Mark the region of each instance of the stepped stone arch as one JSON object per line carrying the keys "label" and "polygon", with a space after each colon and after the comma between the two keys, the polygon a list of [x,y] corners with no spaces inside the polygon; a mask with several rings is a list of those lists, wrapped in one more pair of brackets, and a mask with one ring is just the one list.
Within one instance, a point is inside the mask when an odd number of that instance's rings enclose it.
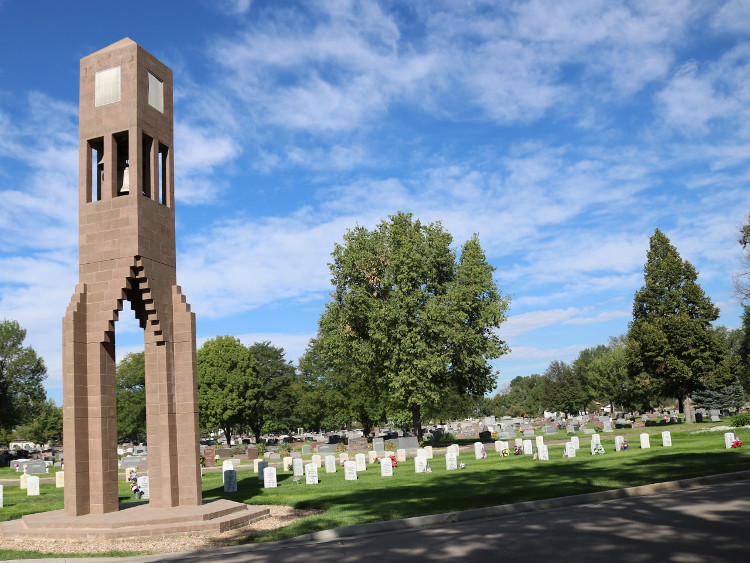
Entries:
{"label": "stepped stone arch", "polygon": [[144,332],[146,371],[146,402],[150,506],[158,508],[201,505],[195,335],[195,317],[176,282],[172,92],[172,71],[131,40],[126,38],[81,60],[79,139],[79,280],[63,320],[63,406],[65,469],[65,514],[74,516],[118,511],[117,426],[115,392],[115,325],[125,301],[129,301]]}

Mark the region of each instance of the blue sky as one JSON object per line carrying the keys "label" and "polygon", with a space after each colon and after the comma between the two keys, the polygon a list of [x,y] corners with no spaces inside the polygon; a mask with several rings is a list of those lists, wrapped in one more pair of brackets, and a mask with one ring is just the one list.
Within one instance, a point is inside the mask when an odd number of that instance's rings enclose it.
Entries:
{"label": "blue sky", "polygon": [[[721,309],[720,325],[739,327],[739,306],[732,293],[732,274],[739,266],[738,230],[750,208],[750,3],[738,0],[459,2],[449,1],[377,2],[193,1],[0,1],[0,318],[15,319],[28,330],[27,343],[43,356],[48,368],[47,393],[61,403],[61,320],[77,281],[77,128],[79,59],[128,36],[174,70],[178,281],[197,315],[198,341],[228,333],[248,344],[268,339],[295,362],[312,336],[331,289],[328,263],[334,243],[356,224],[372,227],[398,210],[410,212],[424,222],[441,221],[459,246],[476,231],[495,271],[497,284],[512,300],[508,320],[499,331],[513,351],[496,362],[500,389],[515,376],[543,372],[551,360],[573,361],[580,351],[626,332],[634,293],[640,288],[649,238],[658,227],[699,271],[699,283]],[[118,355],[141,349],[142,335],[128,308],[117,324]]]}

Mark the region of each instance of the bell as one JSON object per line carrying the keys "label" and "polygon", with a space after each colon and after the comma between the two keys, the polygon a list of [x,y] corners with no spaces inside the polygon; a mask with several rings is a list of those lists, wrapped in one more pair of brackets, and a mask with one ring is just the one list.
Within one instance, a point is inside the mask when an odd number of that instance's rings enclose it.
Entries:
{"label": "bell", "polygon": [[129,194],[129,168],[126,163],[126,166],[122,170],[120,180],[120,184],[118,187],[118,195],[124,195]]}

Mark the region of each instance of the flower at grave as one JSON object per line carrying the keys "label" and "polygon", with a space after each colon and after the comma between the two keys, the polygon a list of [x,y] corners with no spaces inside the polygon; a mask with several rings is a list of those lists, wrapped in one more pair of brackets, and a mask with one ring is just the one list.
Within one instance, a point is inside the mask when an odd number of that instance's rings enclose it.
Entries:
{"label": "flower at grave", "polygon": [[425,470],[426,473],[432,473],[432,470],[429,464],[427,464]]}
{"label": "flower at grave", "polygon": [[621,449],[626,450],[630,449],[629,448],[629,444],[627,441],[623,441],[621,447]]}
{"label": "flower at grave", "polygon": [[597,444],[594,449],[592,453],[594,455],[604,455],[605,452],[603,447],[601,444]]}
{"label": "flower at grave", "polygon": [[487,455],[486,451],[484,447],[482,447],[480,453],[481,458],[486,458],[487,456]]}
{"label": "flower at grave", "polygon": [[130,489],[133,494],[140,492],[140,488],[135,480],[132,483],[131,481]]}
{"label": "flower at grave", "polygon": [[397,458],[395,455],[391,455],[390,458],[392,463],[392,467],[396,467],[397,465]]}
{"label": "flower at grave", "polygon": [[507,457],[509,456],[509,452],[508,448],[503,448],[500,453],[501,453],[501,457]]}
{"label": "flower at grave", "polygon": [[464,469],[465,467],[465,463],[460,463],[459,465],[459,469]]}
{"label": "flower at grave", "polygon": [[520,446],[515,446],[514,453],[514,455],[518,455],[523,453],[523,448]]}
{"label": "flower at grave", "polygon": [[738,438],[732,442],[731,447],[734,448],[738,448],[743,445],[743,442]]}

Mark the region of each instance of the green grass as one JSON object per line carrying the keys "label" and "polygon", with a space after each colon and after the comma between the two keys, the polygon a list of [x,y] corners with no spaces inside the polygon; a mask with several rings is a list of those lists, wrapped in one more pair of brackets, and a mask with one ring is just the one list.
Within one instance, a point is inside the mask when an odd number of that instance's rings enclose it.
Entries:
{"label": "green grass", "polygon": [[[431,462],[432,474],[415,474],[413,459],[399,465],[391,478],[380,478],[379,465],[370,465],[357,481],[345,481],[341,466],[334,475],[319,469],[319,485],[293,484],[291,473],[278,472],[278,489],[264,489],[251,469],[238,472],[238,492],[224,493],[220,473],[208,473],[203,476],[204,499],[224,498],[255,505],[288,505],[295,508],[323,510],[322,514],[301,519],[283,528],[250,536],[244,542],[273,541],[336,527],[565,496],[750,469],[750,430],[742,428],[735,431],[747,445],[737,450],[724,450],[723,432],[694,433],[695,427],[688,428],[671,427],[673,447],[663,448],[659,432],[651,433],[651,449],[639,449],[639,429],[616,433],[628,436],[630,451],[614,452],[614,434],[601,437],[606,452],[604,456],[589,456],[589,442],[582,439],[578,457],[562,459],[563,445],[548,445],[550,461],[534,461],[531,456],[500,457],[489,443],[487,459],[475,460],[472,453],[461,453],[459,460],[467,465],[464,470],[445,471],[444,455],[436,455]],[[0,511],[0,519],[16,518],[27,513],[62,508],[62,490],[50,485],[42,485],[40,497],[27,497],[14,487],[5,487],[6,508]],[[121,500],[134,500],[125,483],[120,483]],[[1,559],[9,552],[0,552]]]}

